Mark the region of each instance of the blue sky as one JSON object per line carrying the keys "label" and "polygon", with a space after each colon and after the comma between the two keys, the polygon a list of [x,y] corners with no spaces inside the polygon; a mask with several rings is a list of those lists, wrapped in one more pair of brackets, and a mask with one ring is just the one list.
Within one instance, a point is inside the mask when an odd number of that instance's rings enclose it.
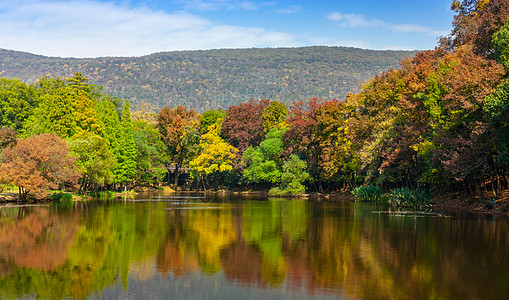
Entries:
{"label": "blue sky", "polygon": [[260,1],[242,0],[94,0],[65,1],[41,0],[0,0],[0,48],[22,51],[50,56],[71,57],[140,56],[163,51],[231,48],[312,46],[316,45],[357,47],[368,49],[387,49],[418,50],[434,48],[440,35],[446,35],[450,30],[453,13],[449,10],[451,0],[351,0],[347,1],[307,0],[264,0]]}

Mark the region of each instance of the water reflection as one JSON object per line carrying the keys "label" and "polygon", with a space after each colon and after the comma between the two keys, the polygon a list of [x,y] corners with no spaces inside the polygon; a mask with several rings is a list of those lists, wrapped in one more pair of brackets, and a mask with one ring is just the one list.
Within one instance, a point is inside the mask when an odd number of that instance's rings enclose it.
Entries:
{"label": "water reflection", "polygon": [[159,195],[155,197],[144,196],[137,201],[79,204],[65,210],[49,207],[0,208],[0,298],[36,297],[47,298],[96,298],[141,297],[149,295],[154,298],[173,296],[187,299],[214,298],[236,298],[240,295],[250,298],[314,298],[427,299],[431,298],[496,299],[509,297],[509,258],[509,226],[505,220],[481,219],[460,219],[408,214],[380,214],[358,203],[310,203],[302,201],[266,201],[226,199],[202,199],[200,195],[178,196]]}

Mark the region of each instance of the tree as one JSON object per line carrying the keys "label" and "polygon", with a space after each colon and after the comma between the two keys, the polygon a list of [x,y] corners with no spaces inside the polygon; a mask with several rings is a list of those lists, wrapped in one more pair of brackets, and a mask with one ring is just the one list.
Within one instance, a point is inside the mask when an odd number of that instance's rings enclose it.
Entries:
{"label": "tree", "polygon": [[215,123],[209,126],[206,133],[201,136],[199,145],[200,149],[200,153],[196,158],[189,162],[189,164],[193,171],[191,174],[194,177],[200,177],[218,172],[222,172],[231,171],[233,168],[233,161],[235,158],[238,150],[224,141],[219,135],[222,121],[222,119],[217,119]]}
{"label": "tree", "polygon": [[243,177],[249,181],[247,182],[262,183],[276,183],[280,181],[281,175],[281,162],[280,155],[283,151],[283,136],[287,128],[278,129],[274,128],[267,133],[266,138],[262,141],[258,147],[254,148],[251,146],[245,151],[242,158],[245,166]]}
{"label": "tree", "polygon": [[200,133],[203,134],[207,133],[210,126],[216,123],[218,119],[222,119],[226,116],[226,112],[222,109],[213,109],[215,110],[210,110],[203,112],[202,116],[200,118]]}
{"label": "tree", "polygon": [[500,30],[493,35],[494,54],[496,61],[502,64],[509,71],[509,20],[500,29]]}
{"label": "tree", "polygon": [[16,132],[15,130],[8,127],[0,127],[0,151],[6,147],[15,145],[17,142],[17,137]]}
{"label": "tree", "polygon": [[241,154],[250,146],[255,147],[261,142],[264,136],[264,132],[262,116],[264,109],[269,105],[269,100],[262,100],[258,102],[252,101],[235,106],[230,106],[228,109],[222,125],[222,134],[229,144],[237,148]]}
{"label": "tree", "polygon": [[286,126],[286,121],[288,113],[287,109],[286,104],[282,103],[278,101],[271,101],[269,105],[265,107],[261,116],[264,132],[268,132],[271,128],[277,128],[279,129]]}
{"label": "tree", "polygon": [[123,108],[119,134],[117,139],[118,145],[117,167],[114,169],[115,179],[116,183],[124,184],[133,180],[136,173],[136,163],[137,151],[134,136],[133,128],[130,111],[130,105],[128,100],[126,100]]}
{"label": "tree", "polygon": [[74,136],[71,140],[71,155],[76,158],[76,166],[81,175],[79,192],[86,192],[92,185],[96,188],[105,184],[111,184],[113,181],[113,169],[115,169],[117,163],[115,158],[109,149],[107,141],[101,137],[88,131],[82,131]]}
{"label": "tree", "polygon": [[53,189],[58,187],[63,182],[74,183],[78,180],[79,175],[74,164],[74,158],[69,156],[69,146],[66,141],[58,137],[54,134],[44,134],[40,135],[36,135],[20,141],[14,146],[5,148],[2,153],[2,157],[3,161],[0,165],[0,173],[4,175],[7,181],[13,184],[19,188],[19,199],[24,201],[29,193],[38,198],[42,198],[47,195],[48,189]]}
{"label": "tree", "polygon": [[172,109],[166,105],[159,113],[157,117],[157,125],[162,138],[167,148],[167,152],[171,158],[175,168],[175,181],[174,186],[177,190],[180,172],[182,168],[194,155],[200,136],[198,130],[200,114],[193,110],[189,110],[182,105]]}
{"label": "tree", "polygon": [[506,22],[509,16],[509,3],[505,0],[453,0],[451,8],[456,14],[452,23],[453,27],[450,35],[446,38],[442,38],[440,46],[444,46],[450,50],[455,50],[462,46],[467,45],[473,46],[474,53],[492,59],[494,52],[492,41],[493,36]]}
{"label": "tree", "polygon": [[19,131],[22,127],[23,122],[29,117],[32,111],[37,105],[37,99],[34,95],[34,89],[19,80],[13,79],[0,78],[0,126],[9,127],[15,130]]}
{"label": "tree", "polygon": [[137,166],[137,173],[136,178],[142,182],[151,183],[155,185],[162,181],[166,173],[165,162],[166,164],[165,146],[157,129],[151,124],[147,120],[139,118],[133,121],[134,133],[133,133],[137,151],[137,156],[136,160]]}
{"label": "tree", "polygon": [[279,186],[270,190],[268,194],[275,195],[297,195],[305,193],[305,187],[302,183],[310,178],[309,173],[305,171],[306,167],[306,162],[302,160],[296,155],[292,154],[288,160],[283,163],[282,170],[281,180]]}

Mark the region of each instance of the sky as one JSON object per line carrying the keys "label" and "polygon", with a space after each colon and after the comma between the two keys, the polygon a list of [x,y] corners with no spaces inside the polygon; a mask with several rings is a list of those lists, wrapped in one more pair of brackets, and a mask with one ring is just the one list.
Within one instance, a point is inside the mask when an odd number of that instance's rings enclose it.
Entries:
{"label": "sky", "polygon": [[47,56],[70,57],[141,56],[163,51],[235,48],[293,47],[310,46],[342,46],[381,50],[415,50],[434,49],[440,36],[449,34],[453,14],[450,10],[450,0],[222,0],[86,0],[72,1],[50,0],[0,0],[0,48],[28,52]]}

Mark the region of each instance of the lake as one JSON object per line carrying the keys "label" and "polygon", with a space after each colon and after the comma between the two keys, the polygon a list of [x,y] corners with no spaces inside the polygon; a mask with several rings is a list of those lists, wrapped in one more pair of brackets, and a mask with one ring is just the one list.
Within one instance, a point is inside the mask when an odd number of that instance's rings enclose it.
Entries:
{"label": "lake", "polygon": [[58,205],[0,208],[0,299],[26,298],[133,299],[456,299],[509,299],[509,224],[506,219],[449,217],[436,214],[389,211],[363,203],[348,201],[326,202],[223,196],[206,197],[202,194],[145,194],[132,199],[73,203],[68,205]]}

